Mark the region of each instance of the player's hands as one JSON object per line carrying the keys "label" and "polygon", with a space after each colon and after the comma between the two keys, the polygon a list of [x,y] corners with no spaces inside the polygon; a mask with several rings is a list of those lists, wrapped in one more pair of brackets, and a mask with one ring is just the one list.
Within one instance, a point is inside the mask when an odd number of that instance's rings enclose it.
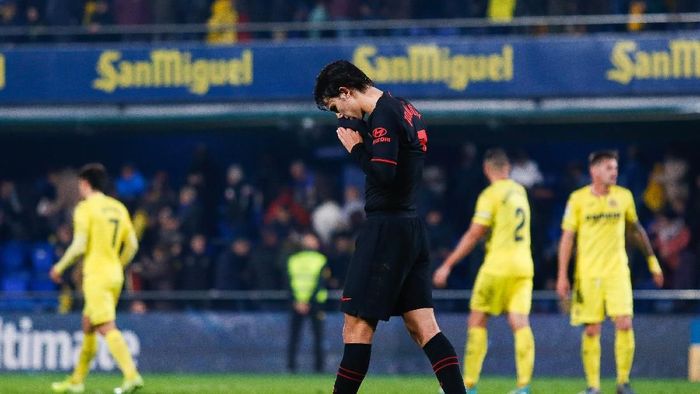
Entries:
{"label": "player's hands", "polygon": [[652,278],[655,284],[658,288],[662,288],[664,283],[664,278],[663,273],[659,272],[652,275]]}
{"label": "player's hands", "polygon": [[558,295],[561,300],[568,300],[570,295],[570,283],[567,277],[565,276],[560,276],[557,280],[556,287],[556,291]]}
{"label": "player's hands", "polygon": [[354,146],[358,144],[363,142],[362,136],[358,132],[348,128],[339,127],[337,130],[338,139],[339,139],[349,154],[351,152]]}
{"label": "player's hands", "polygon": [[442,288],[446,287],[447,283],[447,279],[451,272],[451,267],[447,265],[443,264],[434,272],[433,279],[433,284],[438,288]]}
{"label": "player's hands", "polygon": [[58,284],[62,283],[62,276],[55,267],[52,267],[49,273],[49,275],[52,281]]}
{"label": "player's hands", "polygon": [[310,304],[308,303],[294,302],[294,308],[296,312],[303,315],[307,315],[309,313],[310,309]]}

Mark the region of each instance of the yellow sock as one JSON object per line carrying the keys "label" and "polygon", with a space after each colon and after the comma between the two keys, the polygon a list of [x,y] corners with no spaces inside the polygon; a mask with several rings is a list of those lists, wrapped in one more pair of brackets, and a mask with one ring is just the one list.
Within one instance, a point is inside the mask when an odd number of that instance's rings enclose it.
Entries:
{"label": "yellow sock", "polygon": [[487,329],[480,327],[470,327],[468,330],[468,338],[465,351],[464,380],[465,386],[472,387],[476,385],[479,379],[480,374],[484,358],[486,354],[488,345],[487,340]]}
{"label": "yellow sock", "polygon": [[516,370],[517,372],[517,383],[518,387],[523,387],[529,384],[533,373],[535,353],[535,346],[534,337],[531,328],[528,326],[519,329],[514,333]]}
{"label": "yellow sock", "polygon": [[116,329],[112,329],[105,335],[105,339],[111,354],[117,363],[117,364],[124,375],[125,379],[130,380],[134,379],[138,375],[134,363],[126,343],[120,331]]}
{"label": "yellow sock", "polygon": [[629,383],[629,377],[633,361],[635,348],[635,342],[634,333],[632,329],[628,330],[617,330],[615,338],[615,353],[617,372],[617,384]]}
{"label": "yellow sock", "polygon": [[600,387],[600,357],[601,353],[600,340],[600,335],[590,336],[585,334],[585,331],[582,336],[581,352],[584,370],[588,387],[599,389]]}
{"label": "yellow sock", "polygon": [[71,382],[75,384],[84,382],[89,372],[90,365],[97,351],[97,340],[95,332],[89,334],[85,334],[83,340],[78,360],[71,378]]}

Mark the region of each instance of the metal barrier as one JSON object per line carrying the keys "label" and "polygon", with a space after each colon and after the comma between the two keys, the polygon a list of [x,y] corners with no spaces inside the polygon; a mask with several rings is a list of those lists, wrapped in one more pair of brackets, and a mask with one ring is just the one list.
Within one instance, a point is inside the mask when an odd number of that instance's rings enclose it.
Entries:
{"label": "metal barrier", "polygon": [[[140,291],[136,292],[124,291],[119,299],[126,301],[263,301],[286,301],[290,299],[290,293],[285,290],[232,290],[228,291],[216,290],[208,290],[204,291]],[[635,290],[633,294],[636,301],[700,301],[700,290]],[[10,292],[0,293],[0,301],[26,300],[35,301],[56,299],[60,293],[56,291],[41,291],[16,293]],[[433,299],[437,301],[463,301],[471,298],[472,290],[433,290]],[[533,301],[558,301],[559,299],[555,291],[548,290],[535,290],[533,294]],[[341,290],[331,290],[328,295],[328,299],[332,301],[339,301],[342,294]],[[72,294],[76,298],[83,297],[79,291]]]}
{"label": "metal barrier", "polygon": [[[153,35],[162,39],[168,39],[168,35],[178,36],[199,35],[214,31],[233,29],[240,33],[265,34],[323,32],[344,32],[335,38],[344,38],[346,33],[369,33],[373,36],[409,36],[419,30],[423,36],[428,31],[439,31],[439,35],[482,34],[484,29],[495,28],[533,28],[550,27],[554,28],[587,26],[594,27],[601,26],[618,27],[630,24],[689,26],[700,23],[700,13],[680,13],[676,14],[661,14],[629,15],[625,14],[605,15],[533,16],[514,17],[510,20],[491,20],[484,18],[385,20],[362,20],[348,21],[263,23],[259,22],[220,26],[214,30],[206,24],[163,24],[141,25],[104,25],[97,28],[93,26],[25,26],[0,28],[0,37],[11,38],[34,37],[40,36],[57,38],[84,37],[108,39],[123,35]],[[522,30],[496,29],[496,33],[501,34],[522,33]]]}

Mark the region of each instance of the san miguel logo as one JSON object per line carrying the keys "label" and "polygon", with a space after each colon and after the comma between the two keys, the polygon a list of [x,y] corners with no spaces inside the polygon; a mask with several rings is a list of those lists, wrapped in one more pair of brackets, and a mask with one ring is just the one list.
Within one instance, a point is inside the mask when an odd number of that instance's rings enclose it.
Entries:
{"label": "san miguel logo", "polygon": [[355,48],[353,55],[353,62],[375,82],[386,83],[420,84],[433,83],[441,83],[446,85],[449,89],[457,91],[465,91],[470,83],[489,82],[505,82],[512,81],[514,77],[514,50],[512,46],[507,44],[482,53],[452,53],[453,48],[431,44],[407,45],[404,55],[390,56],[380,53],[380,48],[373,45],[362,45]]}
{"label": "san miguel logo", "polygon": [[3,90],[5,86],[5,59],[4,55],[0,54],[0,90]]}
{"label": "san miguel logo", "polygon": [[641,50],[636,42],[627,40],[616,42],[611,52],[610,61],[613,67],[607,71],[606,76],[608,80],[626,85],[635,80],[687,80],[700,79],[700,40],[679,39],[669,41],[667,47],[660,50],[650,51]]}
{"label": "san miguel logo", "polygon": [[373,141],[373,146],[374,144],[383,143],[387,143],[391,141],[391,138],[386,136],[388,132],[385,128],[384,128],[378,127],[380,128],[376,128],[372,131]]}
{"label": "san miguel logo", "polygon": [[150,50],[148,58],[139,60],[124,59],[122,51],[110,50],[102,52],[96,66],[98,78],[93,81],[93,88],[109,94],[119,89],[170,88],[185,88],[191,93],[197,95],[206,95],[212,87],[230,86],[234,87],[251,85],[253,81],[253,52],[248,49],[242,51],[240,57],[224,58],[194,58],[192,53],[185,51],[165,49]]}

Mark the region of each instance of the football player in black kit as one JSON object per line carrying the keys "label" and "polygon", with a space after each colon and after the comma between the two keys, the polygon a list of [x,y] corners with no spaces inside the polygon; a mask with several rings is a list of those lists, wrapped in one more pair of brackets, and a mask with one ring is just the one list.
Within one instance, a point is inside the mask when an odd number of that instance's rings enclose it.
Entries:
{"label": "football player in black kit", "polygon": [[335,112],[339,120],[337,135],[344,147],[359,164],[366,175],[365,208],[367,219],[359,234],[355,253],[350,264],[341,301],[341,308],[345,315],[343,332],[344,354],[339,367],[333,393],[356,393],[368,369],[373,336],[379,320],[388,320],[393,315],[401,315],[409,334],[427,355],[442,389],[448,394],[465,392],[457,356],[449,340],[441,333],[435,318],[432,301],[427,234],[423,221],[416,212],[416,197],[421,180],[427,145],[427,133],[421,114],[407,101],[393,96],[376,88],[372,80],[350,62],[340,60],[325,66],[317,76],[314,94],[319,108]]}

